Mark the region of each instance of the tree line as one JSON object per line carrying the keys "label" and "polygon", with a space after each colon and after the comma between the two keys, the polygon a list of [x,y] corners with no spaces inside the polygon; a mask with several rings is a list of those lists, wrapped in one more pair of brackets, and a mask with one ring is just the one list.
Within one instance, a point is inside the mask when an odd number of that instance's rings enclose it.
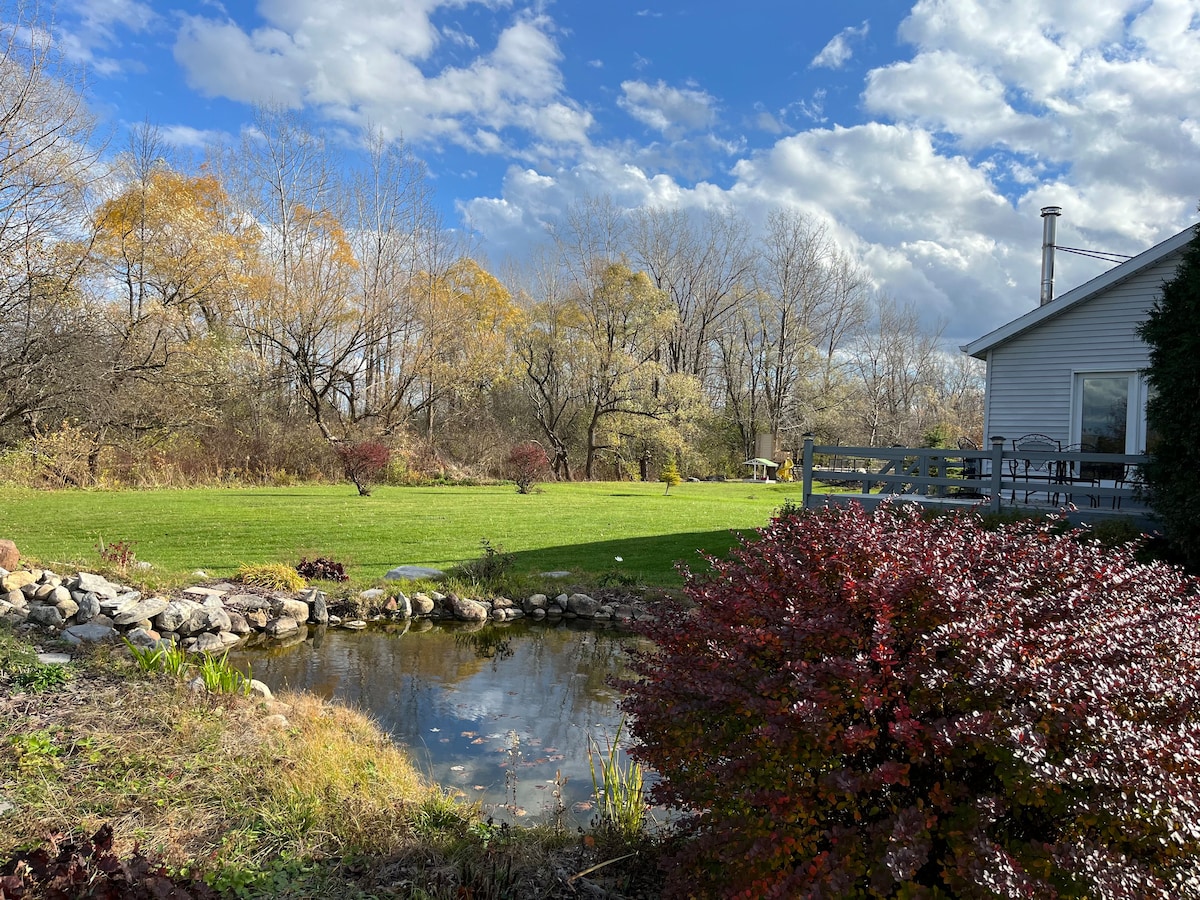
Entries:
{"label": "tree line", "polygon": [[10,470],[67,484],[314,476],[335,471],[338,448],[371,440],[393,449],[393,468],[498,475],[510,446],[533,439],[546,449],[558,478],[651,477],[668,458],[690,475],[740,473],[760,434],[774,435],[789,450],[810,430],[833,443],[920,444],[978,436],[981,420],[981,376],[969,359],[942,351],[939,332],[922,328],[914,306],[874,292],[865,272],[819,222],[791,210],[774,210],[758,230],[730,211],[620,210],[608,197],[583,197],[548,228],[545,245],[498,278],[468,241],[439,217],[425,167],[405,144],[376,131],[353,144],[284,109],[260,108],[238,147],[214,147],[198,162],[175,160],[155,127],[139,126],[121,153],[104,147],[74,74],[32,30],[10,32],[0,60],[0,267],[0,443]]}

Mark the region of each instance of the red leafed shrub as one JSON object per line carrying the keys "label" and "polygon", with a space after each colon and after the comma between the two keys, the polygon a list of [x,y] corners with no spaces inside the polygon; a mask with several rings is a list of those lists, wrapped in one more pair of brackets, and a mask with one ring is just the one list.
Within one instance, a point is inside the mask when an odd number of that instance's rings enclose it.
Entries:
{"label": "red leafed shrub", "polygon": [[296,567],[297,573],[305,579],[335,581],[340,582],[349,580],[349,575],[345,572],[343,564],[327,557],[317,557],[311,560],[304,556]]}
{"label": "red leafed shrub", "polygon": [[668,861],[669,897],[823,897],[1200,898],[1200,608],[1195,583],[1173,567],[1137,564],[1128,545],[1108,550],[1054,519],[985,530],[976,516],[924,518],[915,510],[885,506],[877,511],[825,509],[777,518],[706,575],[687,575],[687,603],[674,603],[648,631],[658,650],[637,655],[625,705],[641,745],[635,754],[661,774],[653,797],[685,811],[683,848]]}
{"label": "red leafed shrub", "polygon": [[390,449],[374,440],[339,444],[336,448],[336,452],[343,466],[347,478],[353,482],[361,496],[368,496],[380,472],[387,466],[390,456]]}
{"label": "red leafed shrub", "polygon": [[507,462],[511,475],[515,482],[519,493],[526,494],[531,493],[536,485],[547,477],[551,470],[551,463],[544,449],[536,442],[526,442],[514,446],[510,451]]}

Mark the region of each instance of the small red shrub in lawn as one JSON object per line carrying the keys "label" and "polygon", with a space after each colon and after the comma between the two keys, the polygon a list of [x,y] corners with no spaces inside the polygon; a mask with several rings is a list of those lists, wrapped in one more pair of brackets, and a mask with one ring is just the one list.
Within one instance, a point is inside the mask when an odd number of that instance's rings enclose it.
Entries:
{"label": "small red shrub in lawn", "polygon": [[513,446],[508,457],[508,466],[519,493],[526,494],[530,493],[536,485],[550,474],[551,464],[548,456],[543,448],[535,442],[526,442]]}
{"label": "small red shrub in lawn", "polygon": [[368,496],[380,472],[387,466],[390,456],[390,449],[374,440],[340,444],[336,448],[336,453],[343,466],[347,478],[353,482],[361,496]]}
{"label": "small red shrub in lawn", "polygon": [[669,862],[669,895],[694,897],[989,897],[1200,898],[1200,609],[1195,583],[1173,567],[1137,564],[1129,546],[1108,550],[1050,519],[987,531],[976,516],[923,518],[917,510],[884,506],[877,511],[825,509],[779,517],[705,575],[688,575],[687,597],[646,628],[658,650],[637,655],[625,705],[641,747],[634,753],[661,775],[654,799],[691,813],[681,826],[687,839]]}

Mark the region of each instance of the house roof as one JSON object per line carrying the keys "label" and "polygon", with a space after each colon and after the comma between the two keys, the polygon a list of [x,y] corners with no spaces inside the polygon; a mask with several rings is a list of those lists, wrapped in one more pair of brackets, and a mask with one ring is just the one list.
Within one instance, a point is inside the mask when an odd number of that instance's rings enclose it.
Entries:
{"label": "house roof", "polygon": [[1186,229],[1045,304],[1035,308],[976,340],[959,348],[975,358],[985,359],[988,351],[1089,299],[1157,263],[1186,246],[1196,233],[1199,223]]}

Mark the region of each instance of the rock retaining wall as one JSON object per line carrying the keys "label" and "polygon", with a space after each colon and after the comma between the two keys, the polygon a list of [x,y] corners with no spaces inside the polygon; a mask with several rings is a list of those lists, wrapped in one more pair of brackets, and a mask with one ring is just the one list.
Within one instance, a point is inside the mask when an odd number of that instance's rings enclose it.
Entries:
{"label": "rock retaining wall", "polygon": [[[243,585],[228,583],[196,585],[168,595],[148,595],[87,571],[64,578],[48,570],[0,568],[0,618],[17,626],[36,627],[74,644],[123,637],[138,646],[157,646],[161,640],[201,653],[221,652],[257,634],[284,641],[308,625],[362,628],[368,623],[330,615],[327,594],[314,588],[295,593],[253,593]],[[644,607],[636,603],[605,603],[584,594],[533,595],[519,601],[502,598],[483,600],[436,592],[386,595],[381,589],[363,592],[363,598],[381,603],[390,619],[425,618],[470,622],[505,621],[523,618],[553,621],[565,618],[628,621],[648,616]]]}

